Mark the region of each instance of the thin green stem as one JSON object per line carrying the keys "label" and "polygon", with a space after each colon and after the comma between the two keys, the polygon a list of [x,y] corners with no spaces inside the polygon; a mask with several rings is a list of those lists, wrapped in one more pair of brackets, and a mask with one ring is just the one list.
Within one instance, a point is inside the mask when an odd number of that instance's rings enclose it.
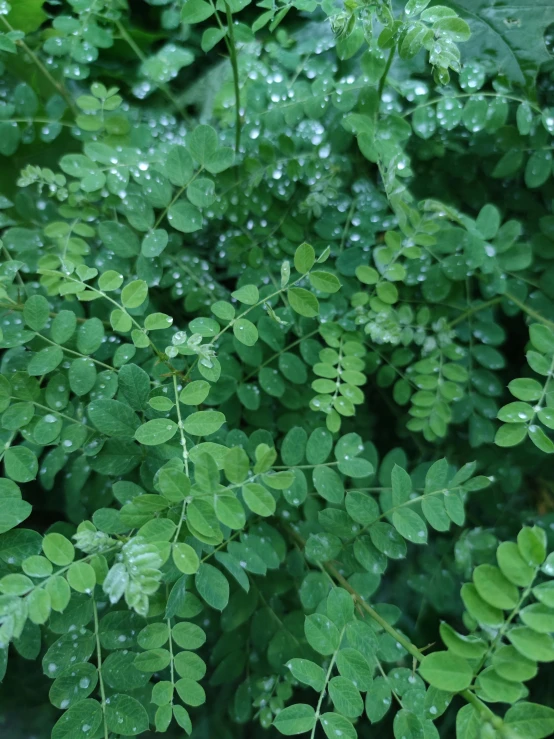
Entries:
{"label": "thin green stem", "polygon": [[[19,39],[15,42],[26,52],[33,62],[45,77],[63,98],[72,112],[76,115],[78,111],[73,102],[70,96],[61,83],[57,82],[38,57],[22,39]],[[0,16],[0,19],[9,32],[14,32],[14,29],[4,16]]]}
{"label": "thin green stem", "polygon": [[[27,294],[27,287],[17,268],[16,275],[17,279],[20,286],[25,294]],[[4,244],[2,244],[2,251],[6,257],[8,261],[13,262],[15,261]]]}
{"label": "thin green stem", "polygon": [[57,124],[67,127],[73,127],[76,125],[72,123],[59,120],[55,120],[41,117],[33,117],[23,118],[19,117],[17,118],[13,118],[3,119],[3,122],[9,123],[13,122],[18,123],[48,124],[52,125]]}
{"label": "thin green stem", "polygon": [[[46,411],[50,414],[54,414],[71,422],[72,423],[77,424],[86,428],[95,433],[97,432],[97,430],[78,419],[69,416],[56,410],[49,407],[41,404],[35,401],[30,401],[38,408]],[[11,399],[19,401],[20,399],[13,396],[12,395]]]}
{"label": "thin green stem", "polygon": [[174,659],[173,644],[172,635],[171,620],[169,617],[166,622],[168,630],[168,640],[170,656],[170,676],[171,682],[174,687],[175,684],[175,676]]}
{"label": "thin green stem", "polygon": [[96,364],[116,373],[117,369],[94,358],[88,355],[85,355],[79,352],[60,345],[55,342],[47,337],[41,334],[37,333],[36,336],[43,340],[51,345],[56,346],[66,353],[82,358],[89,360]]}
{"label": "thin green stem", "polygon": [[526,103],[537,112],[542,113],[541,108],[537,105],[525,99],[516,96],[493,92],[473,92],[471,93],[462,93],[453,95],[447,94],[440,96],[424,102],[414,107],[402,114],[402,117],[407,117],[411,115],[419,109],[433,105],[445,99],[460,99],[477,96],[490,97],[498,97],[521,103]]}
{"label": "thin green stem", "polygon": [[[119,310],[126,314],[133,324],[142,334],[145,330],[132,315],[130,315],[123,305],[119,303],[101,290],[91,285],[54,270],[44,270],[41,274],[47,274],[62,278],[74,283],[82,285],[88,290],[97,294],[115,306]],[[161,362],[166,364],[169,369],[173,372],[179,374],[179,371],[174,368],[168,360],[167,356],[159,350],[151,338],[145,334],[148,340],[149,344],[153,351]],[[107,365],[103,365],[109,369],[117,371]],[[44,340],[50,341],[48,338]]]}
{"label": "thin green stem", "polygon": [[504,298],[504,296],[497,296],[485,302],[475,305],[468,309],[454,320],[450,322],[448,326],[450,329],[461,323],[474,314],[482,311],[488,308],[501,302]]}
{"label": "thin green stem", "polygon": [[240,84],[236,46],[233,23],[232,12],[229,4],[225,2],[226,15],[227,19],[229,40],[228,47],[233,75],[235,98],[235,124],[236,128],[235,135],[235,150],[237,157],[240,151],[241,131],[241,116],[240,109],[241,105],[240,96]]}
{"label": "thin green stem", "polygon": [[327,466],[334,466],[338,464],[338,460],[334,462],[331,462],[316,464],[299,465],[279,466],[273,466],[272,469],[277,470],[302,469],[312,469],[316,467]]}
{"label": "thin green stem", "polygon": [[99,626],[97,606],[95,599],[92,599],[93,605],[94,622],[96,645],[98,674],[101,699],[101,705],[103,717],[104,739],[108,739],[109,735],[106,717],[106,698],[104,684],[102,674],[102,660],[101,647],[99,635]]}
{"label": "thin green stem", "polygon": [[237,530],[234,534],[224,541],[203,557],[200,561],[202,563],[206,562],[209,559],[218,551],[222,549],[231,541],[238,537],[242,532],[242,530]]}
{"label": "thin green stem", "polygon": [[482,658],[475,672],[477,673],[482,669],[490,655],[495,652],[510,624],[520,611],[523,604],[530,595],[535,579],[540,569],[536,568],[533,575],[531,582],[523,591],[516,605],[508,617],[503,623],[486,653]]}
{"label": "thin green stem", "polygon": [[396,50],[396,46],[393,46],[390,50],[384,70],[382,75],[379,81],[377,97],[378,101],[378,109],[380,106],[382,96],[388,75],[390,71],[395,54]]}
{"label": "thin green stem", "polygon": [[12,432],[9,439],[4,444],[0,453],[0,462],[3,459],[6,452],[11,446],[16,437],[17,433],[17,431],[13,431],[15,432]]}
{"label": "thin green stem", "polygon": [[242,382],[245,383],[259,372],[263,368],[269,364],[283,354],[296,346],[306,339],[307,339],[319,333],[319,328],[301,337],[285,347],[281,350],[273,355],[251,372],[244,378]]}
{"label": "thin green stem", "polygon": [[276,297],[285,292],[290,288],[295,286],[308,276],[309,272],[303,274],[293,282],[281,288],[267,296],[259,300],[255,304],[250,306],[244,311],[233,319],[212,339],[211,343],[215,344],[218,339],[227,331],[234,326],[236,322],[244,317],[253,310],[259,307],[273,298]]}
{"label": "thin green stem", "polygon": [[[375,610],[363,598],[350,584],[331,562],[327,562],[323,566],[332,579],[353,596],[357,605],[364,611],[385,631],[411,655],[417,662],[421,662],[425,656],[411,641],[392,626]],[[502,720],[495,714],[476,696],[468,689],[458,693],[475,708],[484,719],[490,722],[497,728],[503,725]],[[285,530],[297,543],[303,551],[306,542],[295,530],[286,525]]]}
{"label": "thin green stem", "polygon": [[549,320],[533,309],[528,306],[522,301],[511,293],[507,292],[503,293],[503,297],[509,300],[519,307],[522,311],[535,320],[548,326],[554,330],[554,322]]}
{"label": "thin green stem", "polygon": [[[115,21],[115,25],[122,39],[126,42],[143,64],[147,58],[126,29],[120,20]],[[167,85],[161,84],[157,87],[173,105],[184,119],[187,119],[186,111]]]}
{"label": "thin green stem", "polygon": [[[350,538],[345,543],[349,543],[353,541],[367,530],[372,525],[377,522],[385,519],[391,516],[396,511],[404,507],[411,506],[424,500],[439,495],[445,495],[456,490],[456,488],[450,489],[442,489],[422,494],[422,495],[409,499],[398,505],[391,508],[379,515],[376,519],[359,530]],[[385,490],[391,488],[373,488],[373,490]],[[369,488],[365,490],[371,490]]]}
{"label": "thin green stem", "polygon": [[355,210],[356,206],[356,199],[354,198],[349,209],[346,220],[343,230],[339,249],[339,253],[343,252],[345,246],[351,223],[351,220]]}
{"label": "thin green stem", "polygon": [[310,736],[310,739],[314,739],[319,719],[324,698],[327,690],[327,686],[331,677],[331,676],[341,644],[345,629],[344,626],[342,630],[341,630],[337,648],[334,652],[331,658],[325,677],[324,684],[319,696],[315,711],[315,719]]}
{"label": "thin green stem", "polygon": [[[25,305],[22,303],[10,302],[12,303],[5,303],[0,301],[0,309],[9,310],[19,312],[23,312]],[[89,319],[81,317],[76,317],[77,323],[81,324],[85,323]],[[52,311],[48,313],[50,318],[56,318],[60,313]],[[102,321],[105,328],[111,328],[111,324],[106,321]]]}
{"label": "thin green stem", "polygon": [[[173,384],[175,401],[180,437],[180,441],[182,449],[182,455],[185,468],[185,473],[188,478],[189,475],[189,468],[188,461],[189,457],[186,439],[184,432],[183,423],[181,413],[178,387],[177,382],[177,377],[174,373],[173,378]],[[178,541],[179,534],[186,516],[186,508],[189,501],[187,497],[183,501],[181,513],[174,537],[174,542]]]}
{"label": "thin green stem", "polygon": [[203,170],[203,166],[201,166],[190,179],[187,183],[178,190],[173,198],[166,208],[162,212],[158,217],[155,223],[153,228],[157,229],[167,214],[172,205],[177,201],[190,184],[200,175]]}

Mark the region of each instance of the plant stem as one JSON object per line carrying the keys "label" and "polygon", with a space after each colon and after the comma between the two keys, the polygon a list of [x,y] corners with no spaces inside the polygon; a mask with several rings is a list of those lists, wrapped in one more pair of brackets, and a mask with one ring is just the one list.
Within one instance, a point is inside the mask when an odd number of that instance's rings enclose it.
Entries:
{"label": "plant stem", "polygon": [[[29,56],[37,67],[45,77],[63,98],[71,111],[76,115],[78,111],[70,96],[61,83],[57,82],[39,58],[22,39],[18,39],[16,42]],[[0,19],[6,28],[11,32],[15,30],[4,16],[0,16]]]}
{"label": "plant stem", "polygon": [[315,711],[315,721],[311,732],[310,739],[314,739],[320,715],[321,708],[328,684],[335,664],[336,658],[340,648],[345,629],[345,626],[341,631],[337,648],[332,655],[328,669],[325,678],[323,687],[320,693]]}
{"label": "plant stem", "polygon": [[104,739],[108,739],[109,735],[106,718],[106,698],[104,684],[102,674],[102,661],[101,648],[99,636],[99,626],[96,600],[93,597],[93,609],[95,633],[97,657],[97,665],[99,681],[99,686],[101,698],[101,704],[103,717]]}
{"label": "plant stem", "polygon": [[[406,637],[389,624],[377,611],[370,606],[331,563],[323,563],[323,567],[331,577],[335,581],[348,592],[352,595],[358,605],[415,659],[419,662],[423,660],[425,655]],[[462,697],[475,708],[484,719],[490,722],[497,728],[503,725],[502,719],[497,716],[476,696],[468,689],[458,692]],[[304,539],[290,527],[286,525],[286,531],[297,543],[303,549],[305,545]]]}
{"label": "plant stem", "polygon": [[452,328],[462,322],[467,318],[472,315],[488,308],[501,302],[505,297],[501,295],[479,304],[467,309],[467,310],[455,319],[449,323],[449,328]]}
{"label": "plant stem", "polygon": [[273,355],[246,376],[242,381],[244,383],[246,382],[254,376],[263,368],[279,357],[283,353],[288,351],[292,348],[296,346],[306,339],[310,338],[319,332],[319,328],[301,337],[288,345],[283,349]]}
{"label": "plant stem", "polygon": [[226,15],[227,19],[229,40],[228,47],[233,74],[235,97],[235,119],[236,123],[235,140],[235,152],[238,157],[240,148],[241,134],[241,118],[240,109],[241,105],[240,98],[240,85],[236,46],[231,8],[227,2],[225,2]]}
{"label": "plant stem", "polygon": [[536,311],[528,306],[522,301],[511,293],[507,292],[503,294],[503,298],[504,297],[519,307],[524,313],[554,330],[554,322],[546,318]]}
{"label": "plant stem", "polygon": [[486,97],[501,98],[515,102],[526,103],[538,113],[542,112],[541,107],[523,98],[507,94],[492,92],[488,92],[478,91],[480,92],[463,93],[451,95],[447,94],[431,99],[420,104],[403,113],[401,117],[407,117],[413,114],[416,110],[433,105],[447,98],[450,99],[461,99],[475,96]]}
{"label": "plant stem", "polygon": [[[126,42],[136,55],[139,60],[144,63],[147,58],[131,36],[127,31],[123,24],[118,20],[115,25],[122,39]],[[159,84],[157,87],[174,106],[183,118],[187,118],[184,108],[173,94],[168,86],[164,84]]]}
{"label": "plant stem", "polygon": [[[180,408],[180,404],[177,381],[177,377],[174,373],[173,378],[173,384],[176,410],[178,421],[178,425],[180,436],[180,441],[182,448],[182,455],[185,468],[185,473],[188,478],[189,475],[189,469],[188,462],[189,454],[188,454],[186,438],[184,432]],[[184,519],[185,521],[186,508],[188,503],[188,499],[186,496],[183,501],[181,514],[180,516],[178,525],[176,529],[173,541],[177,542]]]}
{"label": "plant stem", "polygon": [[390,51],[387,60],[383,73],[379,81],[378,90],[378,106],[377,110],[379,109],[384,88],[394,57],[396,50],[396,46],[393,46]]}

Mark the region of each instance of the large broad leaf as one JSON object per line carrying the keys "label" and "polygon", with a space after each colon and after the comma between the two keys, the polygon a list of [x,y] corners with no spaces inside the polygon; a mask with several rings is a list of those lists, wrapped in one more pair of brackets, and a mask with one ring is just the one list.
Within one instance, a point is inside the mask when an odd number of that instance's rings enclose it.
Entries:
{"label": "large broad leaf", "polygon": [[554,23],[554,4],[549,0],[460,0],[447,4],[468,21],[473,35],[469,42],[463,45],[463,52],[466,60],[474,60],[479,57],[490,57],[494,62],[494,66],[512,82],[523,85],[531,85],[541,64],[552,59],[544,40],[545,31],[550,24]]}
{"label": "large broad leaf", "polygon": [[11,10],[7,17],[9,23],[16,29],[29,33],[36,31],[41,25],[46,20],[47,16],[43,9],[45,0],[17,0],[10,2]]}

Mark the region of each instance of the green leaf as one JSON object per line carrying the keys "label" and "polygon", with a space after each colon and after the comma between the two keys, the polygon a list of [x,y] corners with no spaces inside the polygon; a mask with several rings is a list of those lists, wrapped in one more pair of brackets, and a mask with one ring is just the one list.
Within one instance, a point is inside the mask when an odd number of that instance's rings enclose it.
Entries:
{"label": "green leaf", "polygon": [[507,634],[508,639],[520,654],[530,660],[541,662],[554,661],[554,638],[549,635],[536,632],[530,628],[518,626],[510,630]]}
{"label": "green leaf", "polygon": [[148,284],[143,280],[135,280],[124,287],[121,294],[122,303],[125,308],[132,309],[141,306],[147,298],[148,294]]}
{"label": "green leaf", "polygon": [[539,633],[554,633],[554,612],[545,605],[539,603],[535,603],[526,607],[520,611],[520,617],[523,623]]}
{"label": "green leaf", "polygon": [[311,293],[303,288],[296,288],[294,287],[287,290],[287,297],[293,310],[297,313],[305,317],[311,318],[317,316],[319,313],[319,304],[317,298]]}
{"label": "green leaf", "polygon": [[227,478],[231,483],[242,483],[246,478],[250,465],[248,457],[245,451],[239,447],[233,447],[227,451],[224,460],[224,471]]}
{"label": "green leaf", "polygon": [[536,323],[529,326],[530,339],[535,348],[539,351],[550,355],[554,354],[554,332],[548,327],[542,324]]}
{"label": "green leaf", "polygon": [[395,464],[391,474],[392,496],[392,501],[394,506],[399,506],[408,501],[412,490],[412,485],[410,477],[406,471],[399,466]]}
{"label": "green leaf", "polygon": [[393,727],[394,735],[400,737],[406,737],[406,739],[424,739],[425,733],[422,722],[418,716],[411,711],[410,711],[403,708],[395,715]]}
{"label": "green leaf", "polygon": [[504,542],[499,545],[496,553],[497,561],[501,571],[509,581],[520,587],[526,587],[531,584],[534,577],[534,570],[525,561],[520,553],[518,546],[513,542]]}
{"label": "green leaf", "polygon": [[93,591],[96,584],[96,574],[92,566],[85,562],[74,562],[69,568],[67,575],[67,580],[72,589],[81,593],[91,594]]}
{"label": "green leaf", "polygon": [[543,529],[537,526],[531,527],[526,526],[521,529],[517,537],[517,544],[521,555],[526,563],[531,566],[538,566],[542,564],[546,558],[546,535]]}
{"label": "green leaf", "polygon": [[306,617],[304,627],[306,638],[311,647],[320,654],[325,655],[333,654],[338,648],[340,643],[340,635],[336,626],[323,614],[316,613]]}
{"label": "green leaf", "polygon": [[[104,221],[99,226],[99,235],[106,247],[120,257],[129,258],[138,255],[140,249],[138,239],[136,235],[128,226],[114,221]],[[106,282],[106,277],[99,278],[99,285],[100,289],[107,289],[100,285]],[[114,288],[111,279],[107,290],[113,290]],[[120,283],[121,277],[115,279]]]}
{"label": "green leaf", "polygon": [[233,495],[218,495],[215,499],[215,512],[217,517],[220,522],[232,529],[238,530],[243,528],[246,520],[245,511],[240,501]]}
{"label": "green leaf", "polygon": [[7,448],[4,457],[4,462],[6,475],[13,480],[17,482],[29,482],[36,477],[38,470],[38,460],[34,453],[26,447],[22,446]]}
{"label": "green leaf", "polygon": [[248,305],[252,305],[256,304],[259,300],[259,293],[258,288],[254,285],[244,285],[244,286],[235,291],[231,293],[232,297],[242,303]]}
{"label": "green leaf", "polygon": [[96,735],[97,731],[101,724],[103,715],[101,706],[96,700],[90,699],[85,699],[76,703],[67,710],[58,720],[52,730],[52,739],[70,739],[76,736],[88,738]]}
{"label": "green leaf", "polygon": [[321,667],[310,660],[296,658],[289,661],[287,665],[293,676],[302,683],[311,687],[320,693],[323,688],[325,683],[325,672]]}
{"label": "green leaf", "polygon": [[202,124],[196,127],[187,137],[187,146],[194,159],[201,165],[204,165],[215,153],[218,147],[218,143],[217,134],[211,126]]}
{"label": "green leaf", "polygon": [[138,427],[135,432],[134,437],[140,443],[149,446],[155,446],[165,443],[175,436],[178,429],[177,423],[169,419],[153,419]]}
{"label": "green leaf", "polygon": [[514,446],[522,442],[527,435],[527,426],[523,423],[513,423],[512,422],[500,426],[497,432],[494,440],[497,445],[501,447],[509,447]]}
{"label": "green leaf", "polygon": [[49,696],[51,702],[58,708],[68,708],[80,701],[86,698],[95,690],[98,680],[98,672],[94,665],[87,663],[80,663],[73,666],[67,670],[55,680],[50,689]]}
{"label": "green leaf", "polygon": [[252,512],[264,517],[272,515],[276,509],[276,502],[274,497],[268,490],[258,483],[250,483],[243,485],[242,490],[243,497],[245,502]]}
{"label": "green leaf", "polygon": [[134,660],[134,666],[141,672],[153,673],[164,669],[171,663],[171,653],[166,649],[157,648],[155,649],[150,649],[137,655]]}
{"label": "green leaf", "polygon": [[505,724],[519,736],[529,739],[545,739],[554,732],[554,709],[534,703],[520,702],[509,708],[504,718]]}
{"label": "green leaf", "polygon": [[42,542],[42,548],[47,558],[56,565],[61,566],[69,565],[73,560],[75,556],[75,550],[72,543],[62,535],[57,533],[46,534]]}
{"label": "green leaf", "polygon": [[38,295],[32,295],[25,303],[23,311],[23,317],[28,326],[34,331],[41,331],[45,326],[49,320],[50,308],[48,302],[44,296],[36,294]]}
{"label": "green leaf", "polygon": [[34,355],[31,359],[27,367],[28,375],[35,376],[39,376],[47,374],[51,372],[59,366],[64,359],[63,350],[56,346],[51,346],[43,349]]}
{"label": "green leaf", "polygon": [[473,573],[473,580],[476,588],[481,598],[494,607],[505,610],[512,610],[517,605],[519,598],[518,590],[503,574],[500,569],[491,565],[484,564],[476,567]]}
{"label": "green leaf", "polygon": [[203,51],[207,53],[209,51],[220,41],[224,38],[227,33],[227,28],[209,28],[204,31],[202,36],[201,43],[201,47]]}
{"label": "green leaf", "polygon": [[342,676],[331,678],[328,686],[329,694],[335,708],[341,713],[349,718],[356,718],[362,714],[364,706],[362,698],[359,691],[351,680]]}
{"label": "green leaf", "polygon": [[195,624],[188,622],[180,622],[173,627],[172,632],[172,637],[179,647],[189,650],[196,650],[203,646],[206,640],[206,634],[200,627]]}
{"label": "green leaf", "polygon": [[501,409],[498,414],[498,417],[502,422],[520,424],[530,420],[534,417],[535,412],[532,407],[532,406],[527,403],[517,401],[508,404]]}
{"label": "green leaf", "polygon": [[313,473],[313,478],[314,486],[319,494],[326,500],[332,503],[341,503],[344,497],[344,485],[342,480],[338,474],[331,467],[321,466],[315,466]]}
{"label": "green leaf", "polygon": [[409,507],[403,507],[394,511],[392,515],[392,522],[396,530],[405,538],[409,541],[416,544],[423,544],[427,543],[427,528],[425,523],[419,515]]}
{"label": "green leaf", "polygon": [[201,229],[203,224],[203,219],[201,211],[195,206],[183,200],[179,200],[170,207],[168,211],[168,221],[173,228],[183,233],[192,233]]}
{"label": "green leaf", "polygon": [[140,423],[139,419],[132,409],[122,402],[108,399],[102,399],[94,401],[87,406],[87,413],[90,420],[99,431],[108,436],[123,438],[133,438]]}
{"label": "green leaf", "polygon": [[206,699],[204,690],[201,685],[195,681],[188,678],[182,678],[176,682],[175,686],[179,696],[184,703],[191,706],[198,706],[204,704]]}
{"label": "green leaf", "polygon": [[507,680],[516,681],[525,681],[531,679],[537,675],[537,666],[536,662],[529,660],[524,657],[512,646],[505,646],[499,648],[493,656],[492,663],[495,670],[500,676]]}
{"label": "green leaf", "polygon": [[315,710],[312,706],[305,704],[296,704],[287,707],[279,711],[273,723],[276,729],[282,734],[286,736],[290,736],[300,734],[312,730],[316,722]]}
{"label": "green leaf", "polygon": [[201,564],[199,569],[195,577],[195,584],[198,592],[208,605],[217,610],[222,611],[226,606],[229,600],[229,585],[227,580],[221,572],[210,564]]}
{"label": "green leaf", "polygon": [[320,720],[321,724],[328,739],[335,739],[336,736],[344,737],[344,739],[357,739],[357,731],[349,720],[338,714],[329,712],[321,715]]}
{"label": "green leaf", "polygon": [[294,265],[296,270],[302,274],[309,272],[315,263],[315,252],[312,246],[307,243],[302,243],[296,250],[294,256]]}
{"label": "green leaf", "polygon": [[111,696],[106,702],[106,722],[109,730],[124,736],[135,736],[147,730],[149,725],[148,715],[142,704],[137,700],[129,695],[121,694],[116,694]]}
{"label": "green leaf", "polygon": [[424,657],[419,667],[419,671],[422,676],[430,685],[449,692],[459,692],[468,688],[471,683],[473,676],[473,672],[469,663],[464,659],[449,652],[434,652]]}
{"label": "green leaf", "polygon": [[0,535],[16,527],[27,518],[28,518],[32,511],[32,506],[27,502],[15,497],[5,497],[0,495]]}
{"label": "green leaf", "polygon": [[185,419],[184,424],[184,430],[188,433],[198,436],[207,436],[214,433],[219,430],[226,420],[224,414],[218,411],[213,411],[200,411],[192,414]]}
{"label": "green leaf", "polygon": [[249,320],[242,318],[238,318],[233,324],[233,332],[236,339],[247,346],[251,346],[255,345],[258,339],[258,331],[255,325]]}
{"label": "green leaf", "polygon": [[181,19],[183,23],[192,24],[200,22],[210,17],[214,12],[214,8],[208,3],[203,0],[189,0],[181,7]]}
{"label": "green leaf", "polygon": [[471,616],[478,622],[487,626],[496,627],[501,626],[504,620],[503,615],[501,610],[492,606],[482,599],[476,588],[473,584],[466,583],[462,587],[461,592],[461,596],[465,606]]}
{"label": "green leaf", "polygon": [[[546,29],[550,23],[554,22],[554,11],[549,5],[537,6],[533,4],[523,5],[511,2],[501,7],[492,7],[484,0],[460,0],[456,7],[468,20],[473,25],[474,31],[472,39],[466,47],[469,58],[477,58],[486,50],[494,55],[496,62],[504,71],[510,81],[522,85],[532,82],[540,65],[548,59],[548,50],[533,48],[532,39],[543,38]],[[505,21],[511,18],[517,18],[518,24],[511,25]]]}
{"label": "green leaf", "polygon": [[[193,164],[191,156],[184,146],[174,146],[170,149],[164,164],[164,170],[172,184],[181,187],[185,187],[191,178],[193,173]],[[209,5],[201,0],[192,0],[197,5],[206,5],[210,10],[210,16],[213,12]],[[190,0],[185,6],[191,5]]]}
{"label": "green leaf", "polygon": [[366,691],[370,689],[373,681],[373,670],[366,659],[357,649],[345,648],[339,651],[337,655],[337,666],[341,675],[352,681],[359,690]]}
{"label": "green leaf", "polygon": [[381,720],[388,711],[391,706],[392,700],[392,695],[390,686],[386,678],[378,677],[374,681],[370,689],[367,693],[366,698],[365,708],[367,716],[371,723],[376,723]]}
{"label": "green leaf", "polygon": [[179,396],[179,401],[186,405],[199,405],[205,401],[210,391],[210,384],[203,380],[197,380],[187,384],[182,390]]}
{"label": "green leaf", "polygon": [[441,638],[451,653],[469,659],[480,659],[487,651],[487,644],[481,639],[475,636],[465,636],[457,632],[445,622],[441,622],[440,629]]}
{"label": "green leaf", "polygon": [[172,552],[173,560],[177,568],[182,572],[188,575],[194,574],[199,569],[199,559],[194,549],[189,545],[185,543],[175,543],[172,548]]}

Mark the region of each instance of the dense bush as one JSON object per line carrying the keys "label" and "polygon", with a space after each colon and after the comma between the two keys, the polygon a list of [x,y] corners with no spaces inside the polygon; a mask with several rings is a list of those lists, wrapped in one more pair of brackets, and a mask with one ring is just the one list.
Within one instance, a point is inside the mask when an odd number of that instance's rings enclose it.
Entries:
{"label": "dense bush", "polygon": [[554,386],[554,239],[552,139],[554,132],[554,4],[463,0],[443,6],[424,0],[270,1],[212,0],[0,0],[1,322],[0,430],[4,478],[0,483],[0,727],[9,739],[112,739],[148,733],[223,739],[303,734],[309,738],[540,739],[554,734],[554,528]]}

